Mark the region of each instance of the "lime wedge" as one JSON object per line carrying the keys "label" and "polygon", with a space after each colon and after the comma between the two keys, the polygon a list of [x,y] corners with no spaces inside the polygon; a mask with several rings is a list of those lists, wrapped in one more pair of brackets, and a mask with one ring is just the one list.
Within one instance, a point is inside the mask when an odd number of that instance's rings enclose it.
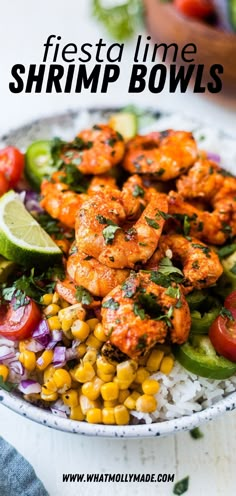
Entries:
{"label": "lime wedge", "polygon": [[0,254],[6,258],[17,263],[28,266],[37,265],[35,266],[52,265],[61,261],[62,256],[62,252],[50,237],[38,223],[29,213],[24,206],[18,194],[13,191],[10,191],[0,198]]}

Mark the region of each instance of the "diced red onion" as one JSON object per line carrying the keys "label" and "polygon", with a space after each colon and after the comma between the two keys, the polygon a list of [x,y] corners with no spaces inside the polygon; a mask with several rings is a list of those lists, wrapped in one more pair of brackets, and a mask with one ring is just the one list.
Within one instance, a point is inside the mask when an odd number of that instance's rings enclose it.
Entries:
{"label": "diced red onion", "polygon": [[8,363],[9,369],[9,376],[8,378],[9,382],[18,383],[24,379],[27,379],[27,375],[21,363],[17,360],[13,361],[10,362],[12,363]]}
{"label": "diced red onion", "polygon": [[209,152],[208,151],[207,156],[208,159],[213,161],[217,163],[218,165],[221,161],[221,158],[219,154],[211,152]]}
{"label": "diced red onion", "polygon": [[[44,211],[40,205],[39,202],[39,196],[36,192],[30,191],[25,191],[25,196],[23,200],[26,208],[29,212],[35,212],[40,213],[44,212]],[[23,193],[22,191],[21,195]]]}
{"label": "diced red onion", "polygon": [[18,343],[8,339],[2,336],[0,336],[0,346],[5,345],[11,348],[12,347],[18,348],[16,347],[18,347]]}
{"label": "diced red onion", "polygon": [[66,347],[64,347],[56,346],[54,350],[53,364],[55,368],[59,367],[63,367],[66,363]]}
{"label": "diced red onion", "polygon": [[45,347],[37,341],[34,339],[29,339],[25,344],[25,348],[28,350],[36,353],[41,351],[45,349]]}
{"label": "diced red onion", "polygon": [[12,358],[15,358],[15,353],[14,349],[4,345],[0,346],[0,363],[6,360],[8,360]]}
{"label": "diced red onion", "polygon": [[29,379],[27,380],[25,380],[21,381],[18,387],[19,390],[24,394],[36,394],[41,392],[41,385],[37,382],[33,380]]}
{"label": "diced red onion", "polygon": [[57,330],[53,330],[51,334],[52,338],[52,339],[47,346],[46,350],[47,349],[51,349],[55,348],[55,347],[62,339],[63,334],[62,331]]}
{"label": "diced red onion", "polygon": [[58,409],[51,407],[51,410],[52,414],[63,418],[67,418],[67,414],[64,412]]}
{"label": "diced red onion", "polygon": [[76,348],[68,348],[70,349],[66,349],[66,361],[68,361],[78,357],[78,350],[77,352]]}
{"label": "diced red onion", "polygon": [[44,319],[42,319],[34,331],[32,335],[32,337],[38,341],[42,346],[46,347],[48,344],[50,340],[50,332],[47,321]]}

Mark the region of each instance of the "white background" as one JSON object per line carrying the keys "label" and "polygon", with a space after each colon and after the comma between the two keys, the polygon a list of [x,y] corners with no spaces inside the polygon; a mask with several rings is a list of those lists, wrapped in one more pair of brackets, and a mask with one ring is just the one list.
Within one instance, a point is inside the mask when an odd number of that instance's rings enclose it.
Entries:
{"label": "white background", "polygon": [[[236,417],[234,412],[201,428],[205,438],[193,441],[188,433],[182,433],[168,438],[143,440],[110,440],[86,438],[62,433],[40,426],[20,417],[1,406],[0,411],[0,434],[13,444],[33,465],[38,475],[44,483],[51,496],[69,495],[111,495],[142,494],[146,490],[152,495],[172,495],[172,484],[141,484],[137,485],[121,484],[105,484],[94,485],[62,484],[62,472],[103,473],[107,472],[132,473],[175,473],[176,480],[190,474],[190,487],[188,495],[230,496],[235,493],[236,474],[235,467]],[[168,94],[168,89],[159,95],[153,95],[147,91],[137,96],[127,94],[127,79],[130,73],[134,48],[134,43],[126,43],[119,83],[112,86],[106,95],[97,94],[93,95],[85,91],[82,95],[11,94],[8,88],[11,68],[16,63],[27,65],[31,63],[40,64],[43,56],[43,46],[49,34],[61,35],[63,45],[72,41],[78,45],[87,42],[96,43],[101,36],[110,43],[101,27],[91,18],[90,0],[42,0],[38,2],[30,0],[9,0],[1,3],[0,56],[0,133],[4,133],[8,130],[32,119],[79,106],[123,105],[132,102],[153,108],[175,110],[189,114],[210,122],[212,126],[220,127],[235,133],[235,114],[236,104],[220,97],[210,100],[205,97],[190,94]]]}

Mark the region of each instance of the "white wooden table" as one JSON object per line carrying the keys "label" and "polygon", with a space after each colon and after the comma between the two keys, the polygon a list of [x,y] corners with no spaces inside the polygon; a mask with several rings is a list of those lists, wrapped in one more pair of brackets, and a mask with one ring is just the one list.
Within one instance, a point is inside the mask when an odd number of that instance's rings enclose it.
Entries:
{"label": "white wooden table", "polygon": [[[172,495],[173,484],[129,483],[106,483],[94,484],[62,483],[62,473],[175,473],[175,481],[190,475],[189,496],[230,496],[235,494],[236,474],[236,413],[232,412],[217,420],[201,427],[205,437],[199,440],[193,440],[188,433],[181,433],[171,437],[139,440],[111,440],[81,437],[51,430],[27,420],[0,405],[0,434],[17,448],[32,464],[51,496],[96,495],[116,495],[123,496],[130,494],[142,495],[145,490],[151,495]],[[37,117],[82,105],[95,106],[124,105],[131,102],[157,108],[181,111],[198,117],[216,125],[235,132],[235,117],[236,103],[224,101],[222,106],[220,97],[213,101],[189,93],[182,95],[178,93],[170,95],[165,91],[158,97],[147,92],[137,96],[127,94],[126,70],[123,69],[118,93],[116,87],[112,88],[107,95],[92,95],[85,92],[81,95],[42,95],[11,94],[8,88],[11,66],[16,63],[39,63],[42,58],[42,46],[49,34],[61,35],[64,43],[74,42],[79,44],[88,41],[94,44],[101,37],[105,38],[104,31],[90,18],[90,0],[41,0],[37,7],[31,0],[8,0],[1,8],[0,59],[1,70],[0,87],[1,114],[0,121],[0,133]],[[133,43],[125,45],[125,55],[122,63],[126,68],[132,63]]]}

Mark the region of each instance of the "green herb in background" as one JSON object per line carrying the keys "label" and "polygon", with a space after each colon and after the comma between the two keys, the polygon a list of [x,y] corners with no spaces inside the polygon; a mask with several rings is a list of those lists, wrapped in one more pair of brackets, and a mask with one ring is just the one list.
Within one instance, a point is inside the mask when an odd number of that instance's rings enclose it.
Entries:
{"label": "green herb in background", "polygon": [[93,14],[105,27],[110,36],[115,39],[119,41],[123,41],[131,38],[137,30],[139,25],[141,25],[143,17],[143,11],[142,4],[141,0],[128,0],[124,1],[121,5],[117,5],[113,7],[103,7],[103,0],[93,0],[92,4],[93,6]]}
{"label": "green herb in background", "polygon": [[190,429],[190,434],[193,439],[199,439],[204,437],[204,435],[201,430],[197,427],[195,428],[191,430]]}
{"label": "green herb in background", "polygon": [[188,491],[189,483],[189,476],[186,477],[179,481],[175,484],[173,490],[173,494],[181,496],[183,494]]}
{"label": "green herb in background", "polygon": [[10,392],[16,388],[17,384],[6,382],[8,381],[4,381],[2,376],[0,376],[0,388],[8,392]]}

